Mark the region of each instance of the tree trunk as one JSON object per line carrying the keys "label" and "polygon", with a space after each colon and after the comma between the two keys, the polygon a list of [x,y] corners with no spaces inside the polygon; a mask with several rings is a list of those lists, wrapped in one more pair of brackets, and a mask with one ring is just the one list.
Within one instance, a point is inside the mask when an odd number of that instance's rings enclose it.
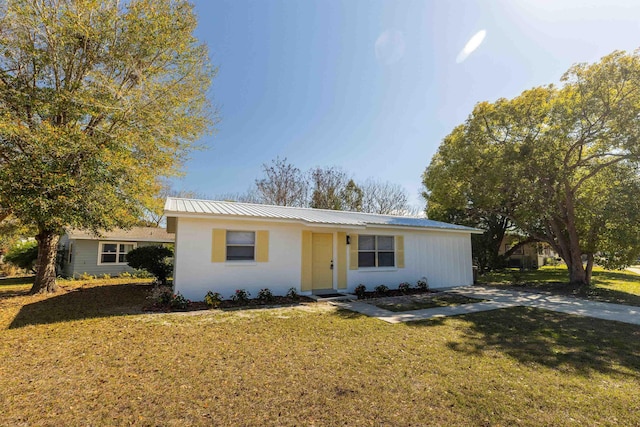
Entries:
{"label": "tree trunk", "polygon": [[586,272],[587,282],[589,285],[591,284],[592,272],[594,261],[594,257],[593,253],[589,253],[588,255],[587,253],[587,261]]}
{"label": "tree trunk", "polygon": [[569,277],[571,285],[585,286],[589,285],[586,272],[582,263],[573,263],[569,266]]}
{"label": "tree trunk", "polygon": [[57,247],[60,236],[56,233],[50,230],[40,230],[39,234],[35,237],[38,244],[38,255],[36,263],[37,270],[34,283],[30,292],[31,294],[42,293],[52,293],[57,291],[56,274],[55,263],[56,265]]}
{"label": "tree trunk", "polygon": [[582,260],[582,252],[576,224],[575,208],[574,204],[575,200],[575,196],[572,190],[569,182],[565,180],[564,184],[565,190],[565,203],[566,213],[565,222],[568,244],[568,256],[565,260],[569,269],[570,284],[581,286],[589,286],[589,281]]}
{"label": "tree trunk", "polygon": [[565,259],[569,272],[569,277],[571,285],[585,286],[589,286],[589,279],[586,271],[583,264],[580,250],[571,250],[569,256]]}

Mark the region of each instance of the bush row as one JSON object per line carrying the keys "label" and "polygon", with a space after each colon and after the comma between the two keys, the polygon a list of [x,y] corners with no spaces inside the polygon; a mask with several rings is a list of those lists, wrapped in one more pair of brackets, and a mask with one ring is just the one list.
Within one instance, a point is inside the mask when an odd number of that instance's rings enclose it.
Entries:
{"label": "bush row", "polygon": [[[252,299],[250,293],[244,289],[237,289],[229,300],[225,301],[220,293],[212,291],[208,291],[204,298],[204,303],[211,308],[217,308],[226,302],[234,306],[242,306],[249,305],[253,300],[259,304],[266,304],[278,302],[278,300],[286,299],[290,301],[298,301],[300,297],[296,289],[292,287],[288,291],[284,296],[275,296],[269,288],[264,288],[259,291],[256,298]],[[157,308],[170,309],[186,309],[192,302],[179,293],[173,293],[171,287],[159,286],[155,287],[148,298]]]}
{"label": "bush row", "polygon": [[[251,302],[251,295],[246,289],[236,289],[230,300],[236,306],[247,305]],[[263,304],[272,303],[278,299],[269,288],[260,289],[255,299],[258,302]],[[204,301],[210,308],[218,308],[223,302],[221,294],[217,292],[209,291],[205,296]],[[291,287],[283,297],[290,300],[299,300],[300,296],[295,288]]]}
{"label": "bush row", "polygon": [[428,281],[426,277],[423,277],[417,281],[414,288],[409,282],[403,282],[398,285],[397,289],[393,290],[383,284],[376,286],[372,292],[368,291],[364,284],[360,284],[355,288],[354,292],[359,299],[363,299],[369,296],[386,296],[395,293],[408,294],[416,292],[424,292],[429,291]]}
{"label": "bush row", "polygon": [[[250,305],[253,300],[259,304],[267,304],[276,302],[279,300],[286,299],[290,301],[296,301],[301,298],[295,287],[291,287],[284,296],[277,296],[268,288],[260,289],[256,297],[252,300],[250,292],[245,289],[236,289],[234,293],[229,300],[224,300],[219,292],[209,291],[204,297],[204,303],[210,308],[217,308],[226,303],[225,305],[242,306]],[[384,296],[395,293],[408,294],[418,292],[425,292],[429,290],[429,286],[426,276],[417,281],[415,287],[408,282],[400,283],[396,289],[389,289],[389,287],[383,284],[376,286],[373,292],[368,292],[365,285],[361,284],[356,287],[354,291],[358,298],[362,299],[368,296]],[[156,286],[148,298],[157,308],[176,309],[186,309],[191,302],[179,293],[173,293],[172,287],[162,286]]]}

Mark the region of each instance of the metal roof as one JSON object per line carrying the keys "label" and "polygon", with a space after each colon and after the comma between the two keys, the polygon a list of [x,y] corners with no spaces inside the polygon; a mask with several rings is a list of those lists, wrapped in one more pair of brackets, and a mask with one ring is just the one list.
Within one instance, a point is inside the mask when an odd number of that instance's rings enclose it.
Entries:
{"label": "metal roof", "polygon": [[165,243],[170,243],[175,241],[175,234],[167,232],[165,228],[151,227],[134,227],[130,229],[116,229],[109,231],[100,231],[98,235],[88,230],[71,229],[66,231],[69,239],[86,240],[109,240],[132,241],[160,242]]}
{"label": "metal roof", "polygon": [[477,233],[482,231],[474,228],[446,223],[417,217],[385,215],[355,212],[293,207],[207,200],[176,198],[169,197],[166,202],[164,210],[167,217],[178,216],[195,216],[263,218],[268,219],[297,221],[313,225],[333,225],[362,227],[375,226],[413,227],[457,231],[465,231],[473,233]]}

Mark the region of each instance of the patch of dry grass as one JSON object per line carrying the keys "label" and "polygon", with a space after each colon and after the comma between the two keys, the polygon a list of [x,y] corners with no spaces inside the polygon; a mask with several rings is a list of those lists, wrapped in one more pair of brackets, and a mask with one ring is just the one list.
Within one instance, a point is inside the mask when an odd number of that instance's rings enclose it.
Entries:
{"label": "patch of dry grass", "polygon": [[558,314],[522,307],[430,321],[394,325],[320,304],[276,309],[157,314],[135,314],[145,296],[143,287],[111,284],[70,291],[54,297],[0,295],[0,405],[3,425],[325,425],[639,425],[640,401],[636,398],[640,383],[640,327]]}

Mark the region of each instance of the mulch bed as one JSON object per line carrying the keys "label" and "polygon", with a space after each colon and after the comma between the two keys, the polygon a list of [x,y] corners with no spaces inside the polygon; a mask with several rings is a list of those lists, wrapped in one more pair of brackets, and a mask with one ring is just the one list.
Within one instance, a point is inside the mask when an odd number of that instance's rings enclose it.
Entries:
{"label": "mulch bed", "polygon": [[[248,309],[263,308],[275,306],[280,306],[295,305],[307,303],[314,303],[317,301],[305,296],[300,296],[297,298],[291,298],[283,296],[274,296],[271,301],[266,301],[255,299],[251,299],[245,303],[239,303],[229,300],[223,300],[216,309]],[[144,306],[141,310],[151,312],[182,312],[208,310],[213,309],[202,301],[194,301],[188,303],[187,308],[173,308],[157,303]]]}

